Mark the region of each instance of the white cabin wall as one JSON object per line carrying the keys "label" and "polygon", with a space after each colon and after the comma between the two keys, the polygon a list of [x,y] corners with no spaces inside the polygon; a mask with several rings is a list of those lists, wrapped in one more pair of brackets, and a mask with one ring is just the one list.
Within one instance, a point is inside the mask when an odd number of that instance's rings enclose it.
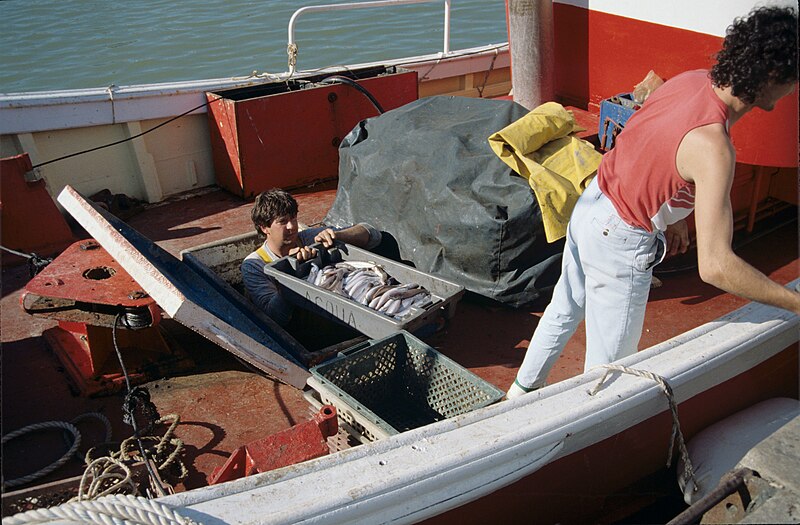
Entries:
{"label": "white cabin wall", "polygon": [[[151,203],[158,202],[171,195],[215,184],[215,179],[206,114],[186,116],[141,137],[127,142],[46,165],[36,170],[36,178],[44,178],[49,194],[55,198],[68,183],[86,197],[106,188],[115,194],[120,193]],[[1,136],[0,154],[5,157],[28,152],[33,166],[56,158],[128,138],[161,124],[168,119],[155,119],[137,122]]]}
{"label": "white cabin wall", "polygon": [[[183,117],[142,137],[147,150],[153,157],[159,185],[165,197],[190,190],[212,185],[216,182],[206,114],[196,114]],[[142,125],[142,129],[149,129],[165,121],[165,119],[144,121]]]}
{"label": "white cabin wall", "polygon": [[[46,179],[48,192],[54,197],[68,184],[84,195],[89,196],[103,189],[108,189],[114,193],[123,193],[131,197],[142,199],[145,195],[129,144],[120,145],[77,156],[46,165],[36,170],[37,177]],[[18,153],[28,153],[34,166],[53,159],[104,144],[127,138],[122,125],[110,125],[73,129],[17,134],[16,138],[19,149]]]}
{"label": "white cabin wall", "polygon": [[700,2],[693,0],[672,0],[665,2],[634,0],[553,0],[557,3],[565,4],[605,13],[716,36],[724,37],[727,28],[736,17],[746,16],[753,7],[763,5],[796,6],[797,2],[793,0],[704,0]]}

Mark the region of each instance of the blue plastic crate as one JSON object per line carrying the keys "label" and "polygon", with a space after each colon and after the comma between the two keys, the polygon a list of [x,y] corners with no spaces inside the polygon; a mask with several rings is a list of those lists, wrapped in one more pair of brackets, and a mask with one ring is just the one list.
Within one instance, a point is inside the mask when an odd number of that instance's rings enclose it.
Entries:
{"label": "blue plastic crate", "polygon": [[614,145],[615,138],[622,130],[630,117],[640,106],[634,101],[632,93],[622,93],[604,100],[601,102],[598,134],[600,141],[600,147],[604,150],[610,150]]}

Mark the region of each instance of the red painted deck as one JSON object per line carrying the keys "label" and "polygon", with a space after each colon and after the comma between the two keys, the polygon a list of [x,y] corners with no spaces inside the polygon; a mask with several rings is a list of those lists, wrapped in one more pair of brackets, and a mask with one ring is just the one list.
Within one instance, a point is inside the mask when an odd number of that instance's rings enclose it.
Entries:
{"label": "red painted deck", "polygon": [[[149,384],[151,396],[161,414],[177,413],[182,419],[177,434],[185,443],[189,477],[177,490],[203,486],[209,473],[224,463],[230,453],[239,446],[284,429],[310,417],[313,412],[301,392],[246,368],[228,353],[182,327],[173,325],[175,338],[198,364],[193,372],[156,380]],[[87,411],[101,411],[112,420],[115,440],[130,435],[130,428],[121,422],[121,395],[86,399],[73,393],[64,371],[40,335],[56,323],[27,316],[18,305],[19,295],[28,279],[26,266],[3,268],[2,293],[2,422],[4,434],[32,423],[51,420],[67,421]],[[512,382],[544,304],[527,310],[515,310],[468,294],[458,305],[455,317],[426,342],[503,390]],[[130,225],[175,255],[183,249],[250,231],[249,203],[223,191],[211,191],[156,206],[129,220]],[[703,284],[687,258],[687,270],[660,274],[664,286],[653,290],[649,302],[645,328],[640,347],[645,348],[713,319],[747,302]],[[798,276],[796,221],[746,243],[738,253],[778,282],[785,283]],[[66,448],[57,432],[45,432],[40,435],[16,439],[3,448],[3,473],[7,480],[31,472],[55,460]],[[328,185],[297,192],[301,221],[309,225],[322,221],[335,196],[335,187]],[[574,336],[548,378],[550,384],[582,372],[585,334],[581,327]],[[79,475],[84,468],[76,459],[35,484]],[[101,439],[101,431],[92,422],[80,425],[85,430],[83,450]]]}

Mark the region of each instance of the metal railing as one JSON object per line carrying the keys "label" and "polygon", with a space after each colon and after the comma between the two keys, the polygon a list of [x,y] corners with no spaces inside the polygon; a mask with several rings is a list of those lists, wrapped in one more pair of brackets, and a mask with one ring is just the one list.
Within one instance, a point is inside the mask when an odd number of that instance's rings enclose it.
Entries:
{"label": "metal railing", "polygon": [[377,7],[414,4],[436,2],[440,2],[444,1],[445,6],[444,13],[444,38],[442,55],[446,56],[450,50],[450,8],[451,0],[376,0],[373,1],[324,5],[308,6],[301,8],[294,12],[289,22],[288,29],[288,40],[287,49],[289,72],[289,77],[293,76],[295,72],[298,48],[295,42],[294,34],[296,22],[300,15],[308,13],[333,11]]}

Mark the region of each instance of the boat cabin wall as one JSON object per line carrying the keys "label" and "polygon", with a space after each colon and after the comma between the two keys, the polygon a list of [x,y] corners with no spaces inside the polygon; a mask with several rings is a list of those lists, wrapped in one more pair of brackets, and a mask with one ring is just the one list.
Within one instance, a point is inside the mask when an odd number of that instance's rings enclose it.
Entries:
{"label": "boat cabin wall", "polygon": [[[555,52],[555,82],[556,99],[561,103],[586,109],[597,115],[602,100],[621,93],[629,92],[652,70],[665,81],[687,70],[710,68],[714,63],[714,57],[721,47],[726,28],[737,16],[744,16],[759,3],[749,0],[732,0],[728,2],[703,5],[687,0],[680,0],[670,3],[599,0],[589,4],[573,0],[557,0],[553,5]],[[772,112],[752,111],[731,129],[732,138],[737,150],[737,161],[747,164],[778,167],[797,167],[798,101],[796,93],[782,99]],[[797,3],[780,0],[776,4],[791,5]]]}
{"label": "boat cabin wall", "polygon": [[106,125],[5,135],[0,143],[0,154],[5,157],[27,152],[35,166],[39,163],[118,141],[126,141],[120,144],[42,166],[35,170],[36,177],[46,179],[48,191],[54,198],[68,184],[84,195],[88,196],[105,189],[151,203],[160,201],[169,195],[211,185],[215,182],[206,116],[202,114],[185,116],[137,139],[125,140],[163,123],[168,119],[154,119]]}

